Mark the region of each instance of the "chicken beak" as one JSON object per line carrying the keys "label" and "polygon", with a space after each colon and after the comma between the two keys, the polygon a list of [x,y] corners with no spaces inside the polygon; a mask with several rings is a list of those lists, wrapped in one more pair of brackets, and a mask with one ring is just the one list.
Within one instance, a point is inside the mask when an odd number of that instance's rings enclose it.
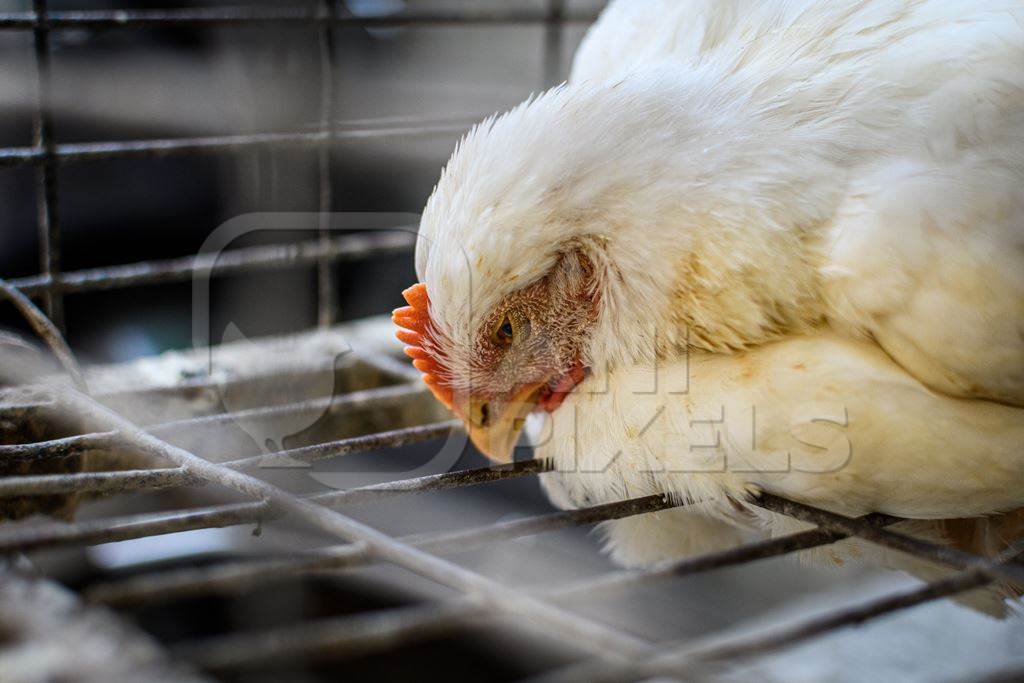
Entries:
{"label": "chicken beak", "polygon": [[491,460],[501,463],[508,463],[512,461],[513,452],[526,418],[535,407],[540,389],[544,386],[544,382],[525,386],[520,389],[507,402],[470,396],[468,401],[456,402],[455,411],[464,421],[470,437],[475,446]]}

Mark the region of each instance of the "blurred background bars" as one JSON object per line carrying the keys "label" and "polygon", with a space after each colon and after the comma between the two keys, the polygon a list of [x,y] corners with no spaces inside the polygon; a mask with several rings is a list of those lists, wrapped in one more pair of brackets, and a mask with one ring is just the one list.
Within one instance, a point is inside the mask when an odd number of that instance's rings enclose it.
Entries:
{"label": "blurred background bars", "polygon": [[[122,360],[187,343],[177,330],[188,314],[189,292],[184,286],[74,296],[70,322],[61,315],[64,288],[59,272],[187,255],[225,218],[249,211],[301,210],[418,211],[453,143],[470,124],[564,78],[569,55],[603,3],[537,0],[503,3],[320,0],[293,5],[143,7],[79,6],[69,2],[0,5],[0,86],[5,114],[0,133],[0,186],[12,200],[0,211],[5,229],[0,237],[0,273],[40,278],[32,292],[87,359]],[[278,325],[252,320],[253,332],[293,331],[333,321],[341,310],[349,320],[385,306],[375,293],[357,296],[351,292],[362,273],[383,269],[398,280],[403,259],[377,259],[359,270],[332,272],[323,254],[312,270],[293,269],[266,279]],[[38,235],[27,234],[26,171],[34,168]],[[300,239],[295,235],[266,235],[249,239],[276,243]],[[26,270],[26,255],[34,250],[43,267]],[[327,251],[329,237],[320,229],[310,236]],[[224,284],[217,295],[233,300],[235,284]],[[21,321],[4,312],[0,322],[17,329]],[[156,165],[142,160],[173,157],[182,159]],[[313,293],[304,284],[316,277]]]}

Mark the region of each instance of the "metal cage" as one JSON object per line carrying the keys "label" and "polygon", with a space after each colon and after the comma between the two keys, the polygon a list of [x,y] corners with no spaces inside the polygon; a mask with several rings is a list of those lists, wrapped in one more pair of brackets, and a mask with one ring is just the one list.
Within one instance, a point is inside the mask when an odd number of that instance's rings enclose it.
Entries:
{"label": "metal cage", "polygon": [[[198,376],[167,384],[94,392],[61,335],[64,293],[187,280],[204,268],[218,278],[258,270],[318,264],[321,335],[337,320],[330,275],[332,264],[382,253],[409,253],[413,240],[409,234],[332,236],[323,228],[319,239],[299,244],[251,247],[221,255],[215,263],[204,257],[145,262],[69,272],[62,271],[56,169],[101,159],[227,152],[258,147],[308,147],[320,159],[319,212],[325,216],[332,208],[329,156],[332,146],[354,139],[463,130],[466,120],[381,122],[338,127],[332,109],[333,28],[338,25],[532,23],[546,26],[550,74],[558,73],[559,38],[565,22],[587,23],[595,17],[568,13],[563,2],[552,0],[546,13],[490,7],[484,10],[361,18],[341,13],[331,1],[308,7],[241,7],[179,10],[49,11],[46,0],[33,0],[33,11],[0,14],[0,30],[33,32],[39,91],[32,146],[0,149],[0,165],[34,167],[40,241],[40,274],[2,282],[2,290],[59,358],[69,381],[5,389],[0,420],[12,426],[61,424],[60,435],[40,440],[26,428],[24,441],[0,446],[0,462],[11,474],[0,479],[0,497],[12,505],[63,504],[68,496],[113,496],[135,491],[216,486],[239,494],[236,502],[83,520],[0,527],[0,549],[10,560],[0,583],[0,667],[14,665],[19,647],[45,630],[70,639],[99,630],[132,657],[134,675],[152,680],[201,678],[311,654],[329,653],[333,659],[389,650],[489,621],[504,620],[570,648],[576,661],[543,672],[538,681],[638,680],[650,677],[689,679],[714,673],[716,665],[764,655],[866,621],[1003,580],[1024,583],[1024,566],[1009,556],[993,560],[940,546],[886,529],[897,520],[880,514],[853,519],[767,494],[753,504],[816,525],[812,530],[638,570],[623,570],[588,579],[530,589],[512,588],[445,558],[446,551],[667,509],[679,503],[659,496],[527,517],[469,529],[400,536],[361,523],[344,511],[351,504],[537,475],[548,466],[533,459],[505,466],[465,469],[310,495],[293,493],[257,475],[276,463],[305,463],[443,438],[459,425],[436,412],[417,379],[385,346],[366,346],[352,362],[369,369],[360,386],[347,393],[137,425],[114,410],[144,395],[189,402],[224,384],[222,379]],[[50,35],[68,29],[243,25],[257,22],[316,25],[320,40],[322,113],[319,129],[180,139],[149,139],[113,142],[61,143],[54,137],[50,99]],[[701,573],[822,546],[852,536],[957,570],[946,578],[803,620],[782,630],[683,642],[652,642],[580,613],[573,605],[672,577]],[[451,598],[426,604],[324,617],[264,630],[242,630],[164,648],[130,633],[126,622],[95,606],[135,606],[187,598],[218,590],[249,590],[287,578],[391,564],[451,589]],[[219,561],[205,566],[165,569],[87,586],[70,596],[45,578],[26,578],[15,558],[42,549],[92,545],[207,528],[271,523],[284,518],[333,541],[297,555]],[[205,458],[172,443],[169,435],[326,410],[377,409],[415,401],[418,424],[374,431],[223,461]],[[83,472],[72,464],[88,453],[120,453],[128,467]],[[296,373],[296,367],[266,362],[258,375],[237,379],[270,387]]]}

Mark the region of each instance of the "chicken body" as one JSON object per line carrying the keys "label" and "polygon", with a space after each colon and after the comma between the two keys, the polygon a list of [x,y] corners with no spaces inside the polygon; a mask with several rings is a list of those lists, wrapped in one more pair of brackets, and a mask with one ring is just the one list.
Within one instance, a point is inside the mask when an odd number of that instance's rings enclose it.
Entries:
{"label": "chicken body", "polygon": [[1012,509],[1024,502],[1024,410],[984,400],[951,399],[927,389],[872,343],[825,333],[770,343],[736,355],[694,352],[687,361],[613,369],[606,385],[594,379],[581,383],[557,413],[532,429],[538,457],[550,457],[563,475],[563,501],[577,506],[668,491],[690,501],[724,503],[719,512],[730,515],[729,499],[743,500],[750,491],[763,490],[853,516],[875,512],[925,519],[980,515]]}
{"label": "chicken body", "polygon": [[[537,453],[558,465],[544,483],[557,505],[577,506],[654,493],[677,495],[693,504],[688,510],[609,523],[609,543],[619,561],[636,565],[733,543],[755,526],[791,530],[784,521],[734,504],[761,489],[853,516],[876,511],[923,520],[1009,514],[977,522],[968,537],[992,531],[991,552],[1011,541],[1024,497],[1024,3],[1019,0],[693,0],[619,0],[610,5],[578,51],[570,82],[480,126],[460,144],[424,213],[416,269],[430,291],[430,320],[439,377],[457,390],[478,391],[483,405],[517,388],[503,349],[486,347],[488,329],[522,309],[534,344],[539,330],[563,339],[562,354],[588,369],[589,377],[547,418],[529,418]],[[566,316],[535,314],[549,280],[551,298],[594,307],[585,334],[549,322]],[[955,542],[946,524],[924,522],[916,531]],[[478,432],[489,429],[486,412],[466,419]],[[515,293],[529,290],[532,303],[524,308]]]}
{"label": "chicken body", "polygon": [[[706,145],[686,145],[689,165],[707,175],[702,180],[734,192],[733,207],[715,207],[710,214],[745,208],[759,227],[739,236],[730,218],[703,228],[706,233],[728,227],[729,234],[698,236],[706,245],[680,244],[693,231],[681,230],[677,259],[680,320],[699,348],[744,347],[819,320],[848,334],[872,338],[903,367],[927,385],[948,395],[987,398],[1024,405],[1024,2],[1000,0],[854,0],[810,2],[627,0],[613,3],[587,37],[575,60],[573,83],[656,80],[675,69],[684,88],[706,87],[707,114],[720,128],[693,132]],[[733,152],[715,150],[724,136]],[[702,156],[712,157],[713,168],[703,168]],[[700,272],[713,286],[701,286]]]}
{"label": "chicken body", "polygon": [[[723,309],[743,319],[758,310],[756,282],[748,297],[725,286],[712,297],[682,287],[682,304],[708,308],[712,323],[690,314],[683,320],[711,340],[672,358],[613,370],[609,377],[585,382],[567,401],[565,414],[531,426],[539,457],[551,457],[560,471],[545,480],[552,501],[569,507],[667,491],[704,505],[690,511],[607,524],[608,544],[620,563],[640,565],[735,544],[742,537],[721,522],[749,525],[728,502],[761,489],[853,516],[877,511],[918,519],[968,517],[1012,510],[1024,503],[1024,281],[1024,38],[1021,3],[994,2],[690,3],[621,1],[613,5],[587,38],[575,62],[574,81],[626,78],[667,61],[697,71],[717,65],[724,78],[761,79],[760,87],[786,94],[786,107],[800,107],[821,126],[837,125],[834,167],[825,172],[841,194],[828,217],[788,227],[807,248],[799,264],[814,272],[801,282],[803,315],[790,318],[812,326],[810,332],[784,319],[782,340],[750,345],[767,325],[760,316],[747,326],[719,317]],[[908,525],[907,531],[991,554],[1021,533],[1020,511],[955,528],[945,523]],[[759,523],[777,535],[800,526],[764,514]],[[922,575],[935,571],[902,558],[884,561]],[[860,102],[865,110],[853,121],[838,120],[845,105]],[[975,595],[968,603],[998,614],[991,596]],[[722,345],[743,349],[735,353],[711,353]],[[787,72],[801,72],[805,80],[781,80]],[[819,180],[808,178],[797,187],[810,190]],[[993,537],[978,548],[977,536]]]}

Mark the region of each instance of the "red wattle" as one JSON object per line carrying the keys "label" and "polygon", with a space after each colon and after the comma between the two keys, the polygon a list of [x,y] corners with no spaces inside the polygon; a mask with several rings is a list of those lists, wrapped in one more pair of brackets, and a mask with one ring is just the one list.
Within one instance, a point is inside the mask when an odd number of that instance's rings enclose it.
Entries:
{"label": "red wattle", "polygon": [[574,388],[586,378],[586,368],[578,361],[565,375],[561,376],[553,387],[548,388],[543,391],[538,401],[538,406],[547,412],[554,412],[564,401]]}

